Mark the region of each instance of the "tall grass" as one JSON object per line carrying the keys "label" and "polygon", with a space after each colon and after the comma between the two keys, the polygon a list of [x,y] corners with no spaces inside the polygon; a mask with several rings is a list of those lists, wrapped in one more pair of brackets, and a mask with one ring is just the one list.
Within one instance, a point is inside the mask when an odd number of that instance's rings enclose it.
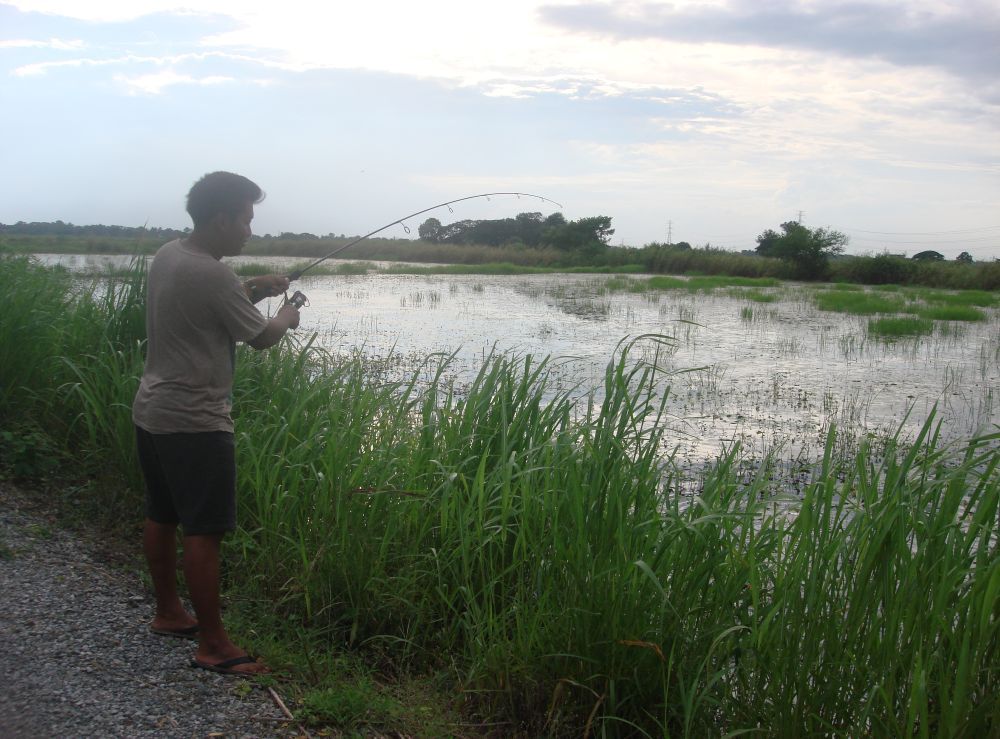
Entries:
{"label": "tall grass", "polygon": [[5,295],[3,317],[0,323],[0,387],[0,408],[4,409],[4,415],[15,416],[32,413],[55,382],[56,369],[52,349],[62,343],[67,333],[65,318],[70,301],[71,276],[62,269],[45,271],[27,257],[2,259],[3,290]]}
{"label": "tall grass", "polygon": [[[547,360],[494,354],[462,392],[443,380],[450,357],[434,356],[409,381],[385,384],[378,367],[360,355],[339,360],[308,344],[240,354],[235,392],[241,529],[227,544],[234,589],[270,603],[292,640],[305,629],[331,650],[351,648],[375,655],[387,668],[437,672],[481,713],[531,736],[698,736],[749,733],[778,735],[987,736],[1000,721],[1000,434],[940,445],[932,417],[913,445],[890,440],[876,453],[866,447],[844,462],[835,453],[838,431],[830,429],[823,463],[800,498],[775,500],[766,474],[744,481],[735,448],[704,473],[695,496],[681,495],[678,474],[665,455],[664,393],[654,351],[665,339],[653,336],[635,340],[654,347],[647,362],[634,359],[636,344],[622,345],[608,364],[601,403],[574,405],[565,393],[549,397]],[[27,293],[61,294],[66,276],[18,261],[0,260],[0,281],[26,329],[0,315],[0,336],[40,336],[36,352],[1,364],[4,387],[30,388],[51,427],[72,428],[74,449],[113,468],[128,467],[127,406],[141,367],[139,327],[122,317],[141,293],[139,276],[116,298],[64,297],[59,311],[34,311]],[[66,325],[84,338],[65,352]],[[54,367],[58,378],[33,370]]]}
{"label": "tall grass", "polygon": [[0,418],[15,433],[40,426],[60,445],[77,453],[77,469],[83,473],[108,466],[136,482],[130,407],[142,369],[145,328],[145,261],[136,258],[127,274],[99,280],[75,281],[65,270],[42,267],[27,257],[0,258],[0,285],[9,302],[0,323],[0,338],[7,349],[0,359]]}

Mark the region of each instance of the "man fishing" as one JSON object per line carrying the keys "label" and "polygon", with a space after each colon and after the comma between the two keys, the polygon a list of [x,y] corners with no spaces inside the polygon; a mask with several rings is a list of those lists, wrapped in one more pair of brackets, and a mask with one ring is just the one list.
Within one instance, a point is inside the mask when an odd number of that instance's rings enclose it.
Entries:
{"label": "man fishing", "polygon": [[[263,191],[246,177],[227,172],[213,172],[196,181],[187,196],[187,210],[194,224],[191,234],[160,247],[149,268],[146,318],[148,341],[145,368],[133,406],[139,458],[146,484],[144,550],[154,587],[157,608],[149,629],[155,634],[199,640],[192,666],[227,674],[249,675],[267,672],[267,667],[231,641],[222,622],[220,607],[220,547],[224,534],[235,529],[236,471],[231,399],[236,342],[244,342],[259,350],[272,346],[300,323],[297,306],[285,303],[270,320],[253,307],[258,300],[282,294],[289,285],[288,277],[276,275],[255,277],[243,283],[221,258],[239,255],[251,233],[254,205],[263,201]],[[176,526],[182,527],[184,573],[195,615],[189,614],[178,597],[176,577]]]}

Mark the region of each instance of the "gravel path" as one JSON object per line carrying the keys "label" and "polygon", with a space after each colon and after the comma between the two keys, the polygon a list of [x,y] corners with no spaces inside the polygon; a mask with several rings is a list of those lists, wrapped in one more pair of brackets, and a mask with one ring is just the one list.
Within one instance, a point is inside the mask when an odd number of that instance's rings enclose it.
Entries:
{"label": "gravel path", "polygon": [[147,631],[153,604],[138,576],[102,563],[93,546],[56,527],[43,515],[0,484],[0,737],[257,737],[296,736],[296,726],[281,722],[282,714],[269,695],[249,682],[190,668],[195,642],[154,636]]}

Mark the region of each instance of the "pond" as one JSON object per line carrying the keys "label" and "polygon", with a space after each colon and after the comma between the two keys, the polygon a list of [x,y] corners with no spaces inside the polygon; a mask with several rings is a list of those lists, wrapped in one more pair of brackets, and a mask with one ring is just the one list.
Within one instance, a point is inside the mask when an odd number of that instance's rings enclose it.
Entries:
{"label": "pond", "polygon": [[[448,377],[459,387],[473,378],[492,351],[551,358],[552,389],[570,389],[582,399],[600,387],[606,367],[623,341],[652,333],[670,338],[666,345],[643,340],[632,350],[636,359],[656,360],[666,373],[670,430],[666,435],[680,462],[697,465],[738,442],[753,457],[772,452],[790,464],[813,461],[821,455],[827,427],[836,423],[848,444],[863,438],[884,439],[902,427],[904,437],[912,437],[935,406],[944,441],[966,438],[1000,425],[1000,312],[997,307],[980,308],[987,319],[973,322],[936,321],[931,334],[890,340],[868,334],[870,317],[818,310],[813,297],[825,286],[788,284],[749,291],[732,288],[701,292],[635,289],[647,277],[563,274],[519,276],[394,275],[372,272],[362,275],[306,276],[294,285],[310,297],[297,333],[304,338],[315,333],[317,342],[333,353],[360,353],[392,368],[394,379],[412,376],[432,353],[455,354]],[[43,261],[63,263],[75,270],[128,261],[122,257],[45,257]],[[232,260],[274,264],[277,272],[288,268],[289,260],[256,257]],[[276,299],[259,307],[276,311]]]}

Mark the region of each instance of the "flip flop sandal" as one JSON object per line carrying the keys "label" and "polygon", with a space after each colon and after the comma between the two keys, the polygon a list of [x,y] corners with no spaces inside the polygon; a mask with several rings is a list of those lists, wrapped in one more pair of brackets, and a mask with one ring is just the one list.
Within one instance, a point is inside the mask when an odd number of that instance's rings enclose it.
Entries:
{"label": "flip flop sandal", "polygon": [[214,665],[195,659],[191,659],[190,664],[191,668],[198,668],[217,673],[227,675],[232,675],[244,677],[252,677],[262,673],[256,673],[232,669],[240,665],[257,663],[257,658],[247,654]]}

